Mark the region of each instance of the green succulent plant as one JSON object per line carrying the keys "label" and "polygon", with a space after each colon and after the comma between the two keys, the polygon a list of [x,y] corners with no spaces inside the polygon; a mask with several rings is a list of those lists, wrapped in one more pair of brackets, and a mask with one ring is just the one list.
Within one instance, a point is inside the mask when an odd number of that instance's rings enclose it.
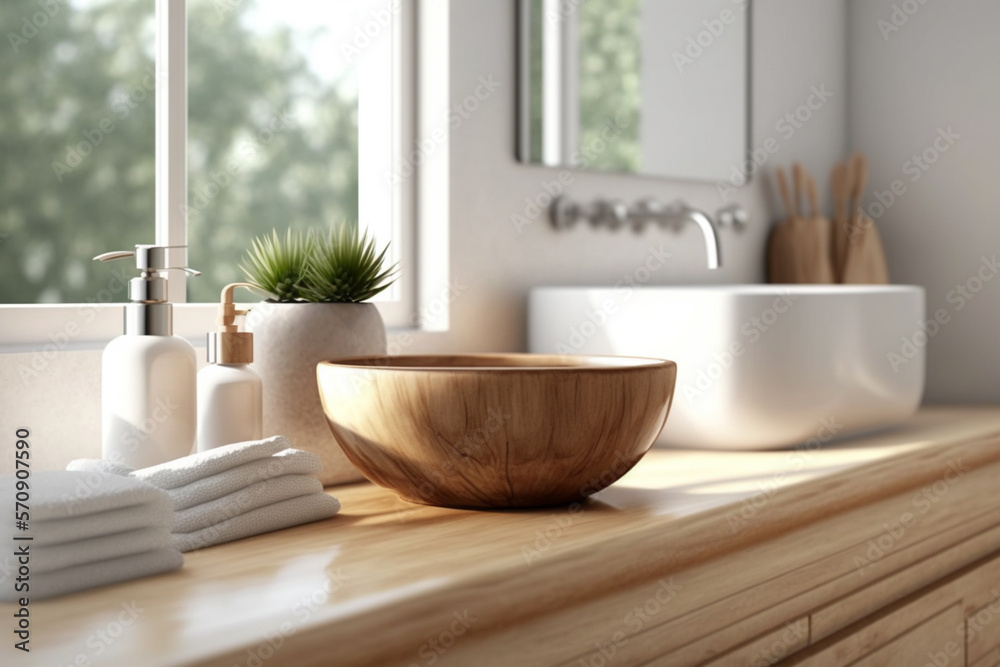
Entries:
{"label": "green succulent plant", "polygon": [[254,240],[241,267],[249,280],[278,302],[309,302],[354,303],[367,301],[390,286],[396,280],[398,264],[383,269],[388,246],[378,253],[374,240],[367,233],[361,234],[356,223],[343,222],[332,226],[328,235],[324,236],[311,230],[305,233],[288,230],[282,240],[274,230],[270,236],[264,236]]}
{"label": "green succulent plant", "polygon": [[392,284],[397,270],[397,264],[383,270],[388,245],[378,254],[374,240],[367,233],[361,234],[356,223],[344,223],[332,227],[326,239],[316,238],[313,249],[312,260],[308,266],[306,292],[312,301],[323,302],[343,302],[356,303],[369,300]]}
{"label": "green succulent plant", "polygon": [[286,302],[306,300],[306,283],[309,260],[313,253],[315,243],[311,233],[303,234],[288,229],[283,241],[273,229],[271,236],[262,236],[254,239],[241,267],[250,281],[277,301]]}

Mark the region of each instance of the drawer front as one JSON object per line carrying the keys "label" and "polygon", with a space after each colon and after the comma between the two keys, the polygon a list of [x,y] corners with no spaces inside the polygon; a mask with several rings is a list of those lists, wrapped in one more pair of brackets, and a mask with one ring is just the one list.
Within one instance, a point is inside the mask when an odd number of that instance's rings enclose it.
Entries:
{"label": "drawer front", "polygon": [[1000,667],[1000,647],[991,651],[976,662],[969,661],[969,667]]}
{"label": "drawer front", "polygon": [[966,663],[965,654],[965,647],[956,630],[965,621],[961,606],[957,604],[941,614],[926,622],[855,663],[852,667],[918,667],[922,665],[933,665],[937,667],[964,667]]}
{"label": "drawer front", "polygon": [[970,665],[976,665],[980,662],[985,662],[988,667],[992,667],[1000,661],[996,656],[1000,655],[1000,581],[998,587],[991,590],[993,597],[990,603],[967,615],[965,628],[966,642],[966,650]]}
{"label": "drawer front", "polygon": [[[783,627],[775,630],[760,637],[717,659],[705,664],[704,667],[762,667],[771,665],[809,645],[810,630],[808,617],[803,617]],[[659,664],[665,664],[665,660],[651,662],[646,667],[659,667]]]}
{"label": "drawer front", "polygon": [[[951,548],[919,561],[914,565],[879,579],[873,579],[870,585],[813,612],[811,618],[813,643],[826,638],[857,621],[866,618],[889,605],[945,578],[949,575],[997,551],[1000,546],[1000,526],[985,531]],[[996,514],[990,512],[992,520]]]}
{"label": "drawer front", "polygon": [[[913,660],[915,667],[930,665],[937,667],[974,665],[992,667],[991,652],[1000,646],[1000,593],[994,592],[1000,581],[1000,556],[976,563],[946,579],[938,585],[904,599],[859,623],[817,643],[781,664],[798,667],[827,667],[835,665],[878,665],[907,664],[906,659]],[[907,658],[889,659],[894,653]],[[815,637],[814,618],[811,624]]]}

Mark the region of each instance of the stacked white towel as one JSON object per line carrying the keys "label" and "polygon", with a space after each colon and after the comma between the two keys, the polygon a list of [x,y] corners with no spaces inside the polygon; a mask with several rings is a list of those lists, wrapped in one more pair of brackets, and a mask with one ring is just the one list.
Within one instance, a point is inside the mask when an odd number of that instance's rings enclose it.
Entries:
{"label": "stacked white towel", "polygon": [[[178,569],[184,564],[183,556],[172,545],[170,529],[173,519],[171,500],[165,492],[143,481],[95,471],[42,471],[33,473],[27,481],[29,492],[27,530],[20,530],[14,520],[0,523],[0,539],[2,543],[0,601],[10,602],[22,597],[33,599],[51,597]],[[18,489],[15,475],[0,477],[0,503],[13,509]]]}
{"label": "stacked white towel", "polygon": [[323,468],[319,457],[309,452],[292,449],[287,437],[277,436],[271,438],[225,446],[145,469],[131,470],[109,461],[80,460],[70,463],[70,470],[98,470],[126,475],[154,485],[166,491],[173,503],[173,546],[184,552],[332,517],[340,510],[339,501],[323,492],[322,485],[315,476]]}

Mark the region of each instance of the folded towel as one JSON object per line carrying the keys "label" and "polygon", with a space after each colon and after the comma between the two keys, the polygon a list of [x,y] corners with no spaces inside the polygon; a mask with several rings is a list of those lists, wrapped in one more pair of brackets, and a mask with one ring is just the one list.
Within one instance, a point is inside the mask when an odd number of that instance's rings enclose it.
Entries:
{"label": "folded towel", "polygon": [[[14,521],[0,522],[0,545],[11,545],[15,536],[32,536],[31,545],[43,546],[99,537],[147,527],[160,527],[169,530],[173,517],[171,500],[165,492],[141,481],[98,472],[41,471],[32,473],[29,480],[30,488],[28,531],[18,531]],[[16,495],[16,480],[13,474],[0,478],[0,505],[13,508]]]}
{"label": "folded towel", "polygon": [[[154,485],[162,489],[173,489],[187,485],[194,481],[226,471],[249,462],[267,458],[291,447],[289,440],[284,436],[279,435],[262,440],[236,443],[201,452],[139,470],[130,471],[131,476]],[[105,460],[102,469],[120,474],[129,469],[118,462]],[[71,462],[67,469],[81,469],[74,465],[78,462]]]}
{"label": "folded towel", "polygon": [[73,459],[66,467],[66,471],[83,472],[101,472],[126,477],[132,476],[135,471],[133,468],[115,462],[102,459]]}
{"label": "folded towel", "polygon": [[[27,591],[15,591],[14,586],[0,586],[0,601],[9,602],[21,597],[36,599],[64,594],[179,568],[184,558],[171,544],[170,528],[173,518],[172,502],[166,492],[140,480],[96,471],[38,471],[28,478],[29,508],[28,531],[17,530],[14,521],[0,522],[0,547],[3,551],[3,573],[15,571],[11,556],[17,548],[16,561],[22,557],[21,549],[26,549],[30,574]],[[0,503],[13,508],[18,493],[16,476],[8,475],[0,478]],[[14,537],[28,537],[32,539],[15,541]]]}
{"label": "folded towel", "polygon": [[200,453],[146,469],[131,470],[109,461],[80,460],[71,462],[68,468],[75,471],[101,471],[128,476],[163,488],[173,504],[173,546],[179,550],[187,551],[332,517],[340,510],[339,501],[323,493],[321,482],[306,475],[319,473],[323,466],[320,458],[312,453],[291,449],[287,438],[276,436],[266,440],[234,444]]}
{"label": "folded towel", "polygon": [[106,536],[147,527],[161,527],[169,532],[173,519],[173,512],[169,503],[169,498],[164,498],[164,504],[136,506],[79,517],[41,522],[31,522],[30,531],[25,534],[33,536],[32,544],[39,546],[57,545],[80,540]]}
{"label": "folded towel", "polygon": [[311,494],[322,493],[323,489],[321,482],[317,478],[306,475],[285,475],[268,480],[256,482],[239,490],[219,498],[182,510],[175,512],[172,530],[177,533],[190,533],[258,508],[285,500]]}
{"label": "folded towel", "polygon": [[31,574],[36,574],[148,552],[171,547],[171,532],[165,527],[146,527],[114,534],[58,544],[40,545],[30,542],[23,542],[19,544],[29,544],[31,551]]}
{"label": "folded towel", "polygon": [[252,510],[203,529],[189,533],[173,533],[173,546],[180,551],[185,552],[298,525],[333,517],[340,510],[340,502],[324,493],[316,493],[279,502]]}
{"label": "folded towel", "polygon": [[[138,480],[101,472],[38,471],[31,474],[28,480],[30,501],[30,525],[49,520],[83,516],[135,506],[162,504],[166,496],[162,490]],[[13,508],[17,489],[17,478],[13,474],[0,477],[0,502],[4,508]],[[0,530],[13,531],[13,522],[2,522]],[[0,532],[0,537],[7,536]]]}
{"label": "folded towel", "polygon": [[[200,479],[183,486],[167,490],[176,511],[184,510],[223,497],[257,482],[287,475],[316,475],[322,470],[322,461],[317,455],[302,450],[286,449],[271,456],[239,465],[223,472]],[[85,460],[72,461],[67,468],[71,470],[98,470],[110,472],[121,468],[115,464],[101,460]],[[142,473],[142,470],[123,473],[135,476]]]}
{"label": "folded towel", "polygon": [[223,497],[257,482],[288,475],[317,475],[322,469],[322,461],[317,455],[303,450],[287,449],[269,458],[251,462],[222,473],[198,480],[183,487],[169,490],[168,494],[174,502],[175,509],[182,510]]}
{"label": "folded towel", "polygon": [[31,572],[28,591],[16,592],[13,586],[0,586],[0,602],[12,602],[21,597],[28,597],[32,600],[57,596],[179,569],[184,564],[184,557],[174,548],[164,548],[138,554],[41,573]]}
{"label": "folded towel", "polygon": [[277,435],[263,440],[230,444],[136,471],[133,476],[163,489],[173,489],[181,487],[203,478],[218,474],[249,462],[267,458],[292,447],[286,436]]}
{"label": "folded towel", "polygon": [[103,472],[127,477],[132,475],[134,469],[123,464],[111,461],[100,459],[81,459],[71,461],[66,469],[72,471]]}

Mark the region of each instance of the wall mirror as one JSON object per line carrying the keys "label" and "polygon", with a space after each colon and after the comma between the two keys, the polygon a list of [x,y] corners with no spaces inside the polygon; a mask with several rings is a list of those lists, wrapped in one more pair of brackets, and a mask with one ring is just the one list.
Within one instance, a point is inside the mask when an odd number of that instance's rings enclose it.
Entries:
{"label": "wall mirror", "polygon": [[518,0],[518,158],[525,163],[698,180],[724,179],[744,157],[749,143],[750,0]]}

